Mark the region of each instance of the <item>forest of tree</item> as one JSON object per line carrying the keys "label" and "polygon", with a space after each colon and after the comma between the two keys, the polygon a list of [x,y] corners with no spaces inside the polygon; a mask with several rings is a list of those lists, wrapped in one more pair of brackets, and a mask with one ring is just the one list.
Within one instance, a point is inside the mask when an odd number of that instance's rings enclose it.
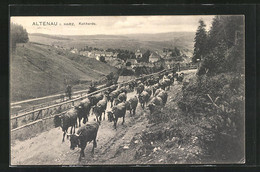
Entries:
{"label": "forest of tree", "polygon": [[206,155],[206,159],[221,162],[227,160],[230,162],[243,162],[245,157],[245,128],[244,124],[245,116],[245,69],[244,20],[244,16],[216,16],[213,18],[212,25],[209,31],[206,31],[206,25],[201,19],[195,37],[193,62],[200,64],[196,76],[182,86],[183,96],[178,103],[179,107],[188,118],[186,122],[199,126],[201,130],[193,131],[198,133],[199,138]]}
{"label": "forest of tree", "polygon": [[205,29],[206,26],[202,20],[199,21],[200,24],[196,33],[195,39],[194,50],[193,62],[197,62],[197,59],[201,60],[201,66],[199,70],[198,74],[203,74],[207,73],[210,74],[219,73],[227,71],[235,71],[241,73],[244,69],[244,45],[243,16],[216,16],[213,20],[211,28],[207,33]]}
{"label": "forest of tree", "polygon": [[182,56],[180,49],[179,49],[176,47],[174,47],[174,49],[167,48],[163,48],[163,52],[168,52],[168,53],[171,58],[171,60],[176,61],[183,61],[184,59],[182,58],[186,56],[184,53]]}
{"label": "forest of tree", "polygon": [[11,23],[10,30],[10,38],[11,50],[14,51],[15,51],[17,43],[25,43],[29,41],[28,34],[26,30],[26,29],[23,28],[23,26],[13,23]]}
{"label": "forest of tree", "polygon": [[148,63],[149,62],[149,58],[151,54],[150,50],[147,50],[142,56],[142,58],[138,58],[137,61],[140,62],[144,62]]}
{"label": "forest of tree", "polygon": [[86,46],[85,47],[80,49],[80,51],[105,51],[103,49],[94,47]]}
{"label": "forest of tree", "polygon": [[174,49],[167,48],[163,48],[163,52],[167,52],[171,54],[169,55],[172,57],[180,56],[181,54],[180,50],[176,47],[174,47]]}
{"label": "forest of tree", "polygon": [[136,58],[134,53],[131,51],[126,50],[122,50],[118,49],[116,52],[118,53],[117,58],[118,58],[124,61],[125,63],[127,59],[135,59]]}

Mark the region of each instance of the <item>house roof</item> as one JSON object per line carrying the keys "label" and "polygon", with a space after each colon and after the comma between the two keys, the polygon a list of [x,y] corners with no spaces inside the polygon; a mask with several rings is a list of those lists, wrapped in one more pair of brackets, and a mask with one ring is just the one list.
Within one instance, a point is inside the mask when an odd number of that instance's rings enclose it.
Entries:
{"label": "house roof", "polygon": [[161,56],[154,52],[153,51],[149,57],[149,58],[153,59],[151,58],[156,59],[156,58],[159,59],[161,58]]}

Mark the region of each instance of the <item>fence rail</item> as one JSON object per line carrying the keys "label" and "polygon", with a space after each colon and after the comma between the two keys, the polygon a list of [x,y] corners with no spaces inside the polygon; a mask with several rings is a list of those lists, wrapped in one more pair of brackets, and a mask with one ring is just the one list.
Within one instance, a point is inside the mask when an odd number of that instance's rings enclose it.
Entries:
{"label": "fence rail", "polygon": [[[49,107],[49,106],[58,104],[59,103],[64,102],[67,100],[64,101],[64,98],[62,102],[61,99],[60,102],[59,101],[59,99],[56,99],[56,100],[49,102],[36,105],[33,105],[33,106],[13,113],[11,111],[11,118],[13,117],[17,117],[17,115],[19,119],[19,116],[28,113],[35,111],[33,110],[41,109],[45,107]],[[85,93],[89,91],[89,89],[83,89],[85,90],[81,90],[73,92],[74,94],[74,99],[75,97],[78,98],[84,96]],[[100,89],[105,87],[105,84],[104,84],[97,86],[97,89]],[[44,98],[48,99],[48,95],[47,98],[46,97],[42,97]],[[63,94],[58,94],[61,95]],[[34,99],[29,99],[32,100]],[[54,97],[53,95],[52,97]]]}
{"label": "fence rail", "polygon": [[[89,94],[83,95],[77,98],[60,103],[45,107],[40,108],[27,112],[25,112],[15,116],[11,116],[10,120],[11,132],[16,131],[20,129],[34,124],[38,122],[41,122],[41,120],[55,116],[55,114],[59,113],[61,114],[66,112],[75,102],[80,101],[83,99],[96,94],[107,90],[112,87],[120,85],[123,86],[128,84],[134,81],[137,81],[143,78],[146,78],[155,75],[161,75],[167,72],[173,71],[176,68],[172,68],[170,69],[166,69],[159,72],[146,75],[140,77],[132,80],[116,84],[109,87],[105,87],[102,85],[99,90]],[[86,91],[88,90],[82,90],[77,93],[81,93]],[[62,111],[61,113],[59,112]]]}
{"label": "fence rail", "polygon": [[[57,94],[43,97],[31,99],[21,101],[17,102],[10,103],[11,106],[17,105],[25,103],[29,103],[30,102],[42,100],[56,97],[60,97],[64,95],[64,93],[60,93],[62,94]],[[88,91],[88,89],[84,89],[86,90],[82,90],[73,92],[73,94],[81,94]],[[105,86],[106,85],[101,85],[96,88],[101,88]]]}
{"label": "fence rail", "polygon": [[[44,109],[46,107],[50,107],[55,105],[59,106],[61,103],[54,102],[52,103],[57,103],[53,105],[49,105],[50,103],[49,101],[48,103],[44,103],[39,105],[34,105],[33,107],[22,110],[13,114],[11,114],[11,120],[14,117],[18,117],[18,118],[24,114],[31,113],[38,110]],[[77,91],[72,93],[77,94],[78,94],[75,99],[83,96],[82,92],[83,93],[84,93],[90,90],[86,89],[84,90]],[[104,88],[105,85],[101,85],[97,87],[99,89]],[[62,94],[58,94],[53,96],[48,96],[51,97],[55,97],[59,95],[64,95]],[[47,98],[48,97],[43,97],[38,99],[36,100],[38,100]],[[67,101],[63,101],[62,103],[65,103],[69,101]],[[35,99],[30,99],[30,101],[31,101]],[[22,103],[21,101],[20,103]]]}

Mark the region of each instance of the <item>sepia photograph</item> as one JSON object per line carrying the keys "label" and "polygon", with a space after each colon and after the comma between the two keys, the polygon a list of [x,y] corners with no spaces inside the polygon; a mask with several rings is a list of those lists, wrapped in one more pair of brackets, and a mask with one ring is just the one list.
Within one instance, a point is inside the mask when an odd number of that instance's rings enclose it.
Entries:
{"label": "sepia photograph", "polygon": [[48,166],[52,165],[67,166],[111,165],[195,164],[242,164],[246,163],[245,146],[245,15],[146,15],[130,16],[10,16],[9,37],[9,89],[10,101],[9,105],[10,147],[10,166]]}

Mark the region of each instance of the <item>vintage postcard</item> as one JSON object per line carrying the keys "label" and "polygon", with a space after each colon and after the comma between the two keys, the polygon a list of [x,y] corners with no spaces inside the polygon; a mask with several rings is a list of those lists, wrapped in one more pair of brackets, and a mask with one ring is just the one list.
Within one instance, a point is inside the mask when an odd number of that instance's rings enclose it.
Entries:
{"label": "vintage postcard", "polygon": [[99,165],[186,164],[245,164],[245,17],[241,15],[148,15],[142,16],[10,16],[10,149],[10,166],[31,165]]}

